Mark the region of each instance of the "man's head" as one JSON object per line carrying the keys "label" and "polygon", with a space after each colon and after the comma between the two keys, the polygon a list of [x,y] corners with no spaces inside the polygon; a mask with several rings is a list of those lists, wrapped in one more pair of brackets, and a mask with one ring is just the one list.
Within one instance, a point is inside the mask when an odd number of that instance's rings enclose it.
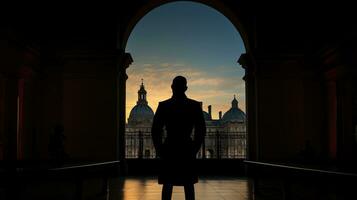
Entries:
{"label": "man's head", "polygon": [[180,95],[184,94],[187,89],[187,81],[185,77],[181,76],[177,76],[173,79],[172,86],[171,84],[172,91],[174,95]]}

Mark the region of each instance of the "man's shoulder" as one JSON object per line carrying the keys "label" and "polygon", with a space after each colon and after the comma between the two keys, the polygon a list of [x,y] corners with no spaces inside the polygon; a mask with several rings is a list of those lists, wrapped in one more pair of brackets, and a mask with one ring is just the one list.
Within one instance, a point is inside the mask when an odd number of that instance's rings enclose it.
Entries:
{"label": "man's shoulder", "polygon": [[170,104],[172,101],[171,97],[170,99],[169,99],[162,101],[159,102],[159,105],[164,106]]}
{"label": "man's shoulder", "polygon": [[187,98],[188,103],[194,104],[201,105],[201,102],[197,101],[193,99]]}
{"label": "man's shoulder", "polygon": [[[172,98],[159,102],[159,105],[166,106],[164,105],[168,105],[174,103],[174,100]],[[192,105],[195,105],[200,106],[201,104],[201,102],[188,98],[187,99],[186,101],[188,101],[186,102]]]}
{"label": "man's shoulder", "polygon": [[197,109],[201,108],[201,102],[191,99],[187,99],[187,104],[191,106],[189,107],[195,108],[193,109]]}

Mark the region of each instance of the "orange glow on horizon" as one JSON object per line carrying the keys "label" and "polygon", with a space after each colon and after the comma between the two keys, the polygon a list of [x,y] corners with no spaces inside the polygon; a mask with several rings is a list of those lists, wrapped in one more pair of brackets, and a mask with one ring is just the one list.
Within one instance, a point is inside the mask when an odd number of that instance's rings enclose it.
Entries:
{"label": "orange glow on horizon", "polygon": [[[194,86],[195,82],[188,80],[188,90],[186,93],[189,98],[204,102],[203,103],[203,110],[208,112],[208,105],[212,105],[212,119],[219,119],[219,111],[222,111],[222,115],[231,108],[231,101],[233,100],[233,96],[236,95],[239,102],[239,108],[245,112],[245,108],[244,93],[242,94],[237,92],[235,93],[229,93],[223,90],[201,90],[195,86],[189,87],[191,82]],[[147,92],[147,98],[148,104],[152,109],[155,112],[159,102],[170,98],[172,94],[170,86],[171,84],[171,79],[165,80],[159,80],[144,79],[144,85]],[[141,77],[134,76],[135,80],[129,77],[127,85],[126,113],[126,120],[128,119],[130,112],[135,105],[138,99],[138,92],[141,82]],[[202,82],[203,85],[204,79],[196,81],[197,82]]]}

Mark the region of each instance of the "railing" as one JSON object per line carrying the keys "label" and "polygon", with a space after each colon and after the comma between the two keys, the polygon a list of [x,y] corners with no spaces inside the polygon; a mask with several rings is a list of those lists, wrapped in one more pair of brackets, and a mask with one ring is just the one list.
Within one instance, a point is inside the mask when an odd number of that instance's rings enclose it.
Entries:
{"label": "railing", "polygon": [[254,195],[255,195],[256,199],[279,199],[283,200],[298,199],[310,200],[315,199],[351,199],[351,195],[355,195],[355,183],[357,179],[357,170],[336,169],[338,168],[321,164],[319,167],[305,166],[301,164],[297,164],[270,163],[245,160],[244,162],[246,166],[248,177],[252,179]]}
{"label": "railing", "polygon": [[109,191],[108,182],[110,177],[114,177],[118,175],[120,162],[118,161],[108,161],[110,162],[94,163],[68,165],[60,167],[53,167],[48,163],[43,163],[29,162],[24,163],[20,162],[8,163],[3,162],[0,169],[0,199],[37,199],[37,196],[42,196],[44,195],[53,196],[50,191],[41,191],[41,195],[30,189],[35,188],[45,184],[47,188],[57,188],[66,185],[74,185],[75,187],[74,191],[70,189],[65,193],[75,192],[72,196],[76,199],[83,199],[83,186],[86,181],[96,179],[101,180],[102,185],[98,185],[99,193],[94,195],[99,198],[107,197]]}
{"label": "railing", "polygon": [[[231,132],[220,132],[208,132],[203,143],[201,148],[198,154],[197,153],[197,158],[202,159],[245,159],[246,157],[247,142],[246,139],[246,132],[237,132],[239,131]],[[131,132],[127,131],[126,134],[126,158],[139,159],[156,159],[156,153],[153,144],[150,132],[146,131]]]}

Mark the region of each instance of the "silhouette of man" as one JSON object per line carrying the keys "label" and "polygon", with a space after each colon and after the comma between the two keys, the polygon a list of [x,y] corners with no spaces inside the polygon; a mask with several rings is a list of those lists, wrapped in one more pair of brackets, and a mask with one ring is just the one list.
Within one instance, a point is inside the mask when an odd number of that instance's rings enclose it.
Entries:
{"label": "silhouette of man", "polygon": [[[184,186],[185,196],[186,200],[195,200],[194,189],[194,184],[198,182],[198,176],[196,170],[194,161],[206,134],[206,127],[201,106],[199,102],[186,97],[185,93],[187,89],[187,79],[181,75],[174,78],[171,86],[173,94],[170,99],[160,102],[154,117],[152,128],[152,137],[156,152],[161,161],[160,172],[158,179],[159,184],[163,184],[162,193],[162,200],[171,200],[173,186]],[[163,132],[164,128],[166,132],[166,137],[163,142]],[[193,140],[191,136],[194,131]]]}

